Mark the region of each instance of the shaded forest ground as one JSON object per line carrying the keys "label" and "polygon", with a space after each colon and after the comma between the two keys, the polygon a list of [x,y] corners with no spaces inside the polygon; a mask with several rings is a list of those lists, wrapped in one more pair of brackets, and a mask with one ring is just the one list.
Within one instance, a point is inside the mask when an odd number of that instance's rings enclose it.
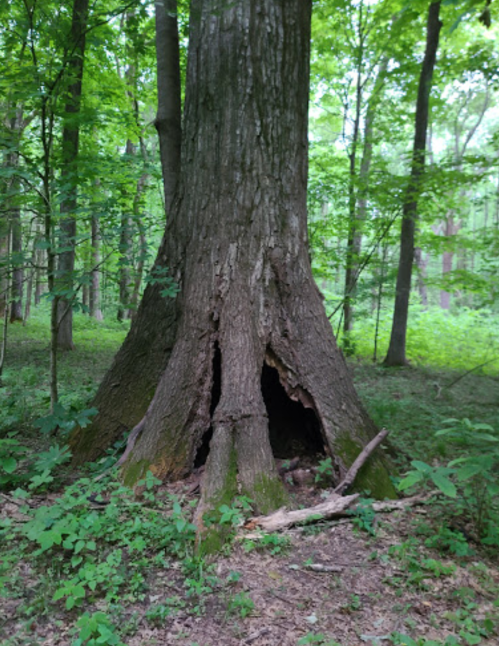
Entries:
{"label": "shaded forest ground", "polygon": [[[499,546],[480,544],[465,514],[453,501],[438,495],[431,503],[400,513],[374,515],[369,508],[368,493],[354,516],[267,535],[237,529],[241,519],[251,515],[244,498],[212,520],[223,523],[235,538],[216,559],[195,556],[193,530],[189,522],[196,502],[196,478],[164,486],[150,480],[141,499],[135,500],[113,480],[93,481],[94,475],[107,461],[76,474],[64,465],[51,472],[54,480],[30,490],[25,502],[6,486],[0,504],[0,642],[3,646],[65,644],[99,644],[208,646],[223,644],[350,646],[388,644],[426,645],[497,644],[499,637]],[[434,435],[447,418],[466,418],[499,429],[499,376],[471,373],[458,380],[467,370],[446,371],[423,367],[389,370],[355,359],[349,362],[361,397],[377,424],[391,430],[389,453],[401,474],[414,459],[431,464],[444,464],[454,455],[445,440]],[[48,414],[48,376],[47,321],[43,317],[11,329],[4,386],[0,391],[0,440],[14,437],[36,455],[54,445],[54,438],[40,432],[33,421]],[[77,351],[60,358],[61,402],[70,413],[84,410],[126,331],[120,324],[99,324],[77,315],[75,336]],[[314,482],[318,464],[301,463],[301,471],[316,467],[309,478],[288,478],[289,491],[296,505],[318,503],[328,491]]]}

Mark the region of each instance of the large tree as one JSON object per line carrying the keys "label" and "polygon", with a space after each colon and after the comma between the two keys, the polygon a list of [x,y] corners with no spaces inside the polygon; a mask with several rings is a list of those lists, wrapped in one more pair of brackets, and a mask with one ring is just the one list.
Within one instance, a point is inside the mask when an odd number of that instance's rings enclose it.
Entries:
{"label": "large tree", "polygon": [[[311,272],[308,251],[306,205],[307,173],[307,134],[311,0],[239,0],[228,3],[215,0],[192,0],[180,180],[152,277],[129,334],[97,396],[99,415],[90,428],[73,435],[73,449],[79,459],[94,457],[124,430],[135,426],[124,466],[124,479],[133,485],[149,469],[160,478],[182,477],[207,457],[202,499],[208,503],[236,492],[236,483],[264,510],[280,504],[284,496],[273,458],[298,450],[323,451],[332,457],[336,478],[341,477],[375,429],[356,396],[348,369],[336,344]],[[391,485],[379,458],[365,466],[363,484],[379,495],[391,493]],[[180,289],[175,298],[163,298],[165,267]]]}

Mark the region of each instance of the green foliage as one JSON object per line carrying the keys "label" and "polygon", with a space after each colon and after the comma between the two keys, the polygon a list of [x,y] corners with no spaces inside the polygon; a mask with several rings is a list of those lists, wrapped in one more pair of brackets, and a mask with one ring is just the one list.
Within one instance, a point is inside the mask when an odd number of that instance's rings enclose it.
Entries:
{"label": "green foliage", "polygon": [[19,443],[16,437],[12,435],[8,438],[0,439],[0,489],[11,489],[19,485],[28,484],[29,489],[33,491],[45,489],[47,485],[55,481],[52,473],[56,468],[69,460],[71,455],[67,447],[60,447],[56,444],[34,457],[28,458],[31,452],[29,448]]}
{"label": "green foliage", "polygon": [[455,512],[465,515],[469,518],[478,537],[487,545],[499,546],[499,483],[497,474],[499,463],[499,435],[489,424],[473,423],[468,419],[459,420],[452,418],[445,421],[450,426],[437,432],[435,436],[444,438],[452,446],[458,457],[448,462],[447,466],[432,466],[420,461],[411,461],[413,468],[398,485],[400,491],[431,481],[445,496],[455,499],[453,506]]}
{"label": "green foliage", "polygon": [[[487,309],[477,310],[462,309],[458,312],[451,313],[435,308],[424,311],[417,305],[411,305],[411,315],[408,322],[407,343],[407,358],[415,365],[464,371],[473,369],[497,356],[497,361],[483,366],[481,372],[485,374],[496,374],[499,366],[499,333],[496,323],[496,314]],[[372,358],[375,332],[375,320],[367,315],[356,322],[352,336],[358,355],[368,358]],[[391,327],[391,310],[385,310],[380,321],[378,344],[378,356],[383,357],[387,351]]]}
{"label": "green foliage", "polygon": [[245,539],[243,543],[243,547],[245,551],[250,552],[255,550],[268,551],[273,555],[285,553],[290,548],[290,538],[281,534],[275,534],[261,533],[250,538]]}
{"label": "green foliage", "polygon": [[255,604],[249,595],[245,592],[241,591],[228,599],[227,604],[227,614],[241,617],[243,619],[250,615],[253,611],[255,607]]}
{"label": "green foliage", "polygon": [[316,468],[315,482],[320,484],[325,487],[330,486],[333,479],[334,472],[333,470],[332,459],[329,457],[320,461]]}
{"label": "green foliage", "polygon": [[58,401],[53,407],[53,411],[50,415],[37,419],[33,424],[39,428],[42,434],[50,434],[59,430],[66,436],[77,426],[84,428],[90,424],[91,418],[97,414],[97,409],[93,408],[87,409],[80,411],[73,408],[69,410],[65,409]]}
{"label": "green foliage", "polygon": [[149,275],[145,276],[145,282],[152,285],[158,284],[162,286],[160,293],[164,298],[173,298],[178,293],[179,289],[177,284],[169,274],[169,269],[166,267],[153,266]]}
{"label": "green foliage", "polygon": [[348,510],[348,514],[352,516],[352,523],[359,529],[366,532],[372,536],[376,535],[376,530],[374,522],[376,517],[376,514],[372,505],[375,499],[367,498],[360,498],[353,509]]}
{"label": "green foliage", "polygon": [[[148,549],[152,544],[157,555],[169,554],[193,564],[195,528],[187,519],[176,498],[170,496],[166,501],[158,501],[151,494],[147,502],[151,507],[145,508],[143,503],[132,498],[130,490],[116,483],[96,484],[86,478],[65,489],[64,494],[50,505],[43,505],[35,509],[26,508],[26,513],[32,518],[19,527],[0,527],[1,540],[18,542],[22,547],[16,551],[18,557],[30,558],[36,570],[50,576],[51,583],[48,587],[41,578],[34,589],[54,603],[64,600],[66,609],[70,610],[97,598],[103,598],[109,603],[119,601],[125,593],[141,599],[147,584],[145,576],[149,563]],[[193,569],[189,564],[191,579],[196,582],[200,564]],[[90,489],[97,508],[93,508],[88,499]],[[101,629],[96,627],[91,634]],[[102,501],[104,495],[109,497]]]}
{"label": "green foliage", "polygon": [[94,612],[92,615],[85,613],[79,618],[76,624],[78,631],[78,635],[76,639],[72,641],[71,646],[126,646],[118,637],[115,628],[107,615],[103,612]]}

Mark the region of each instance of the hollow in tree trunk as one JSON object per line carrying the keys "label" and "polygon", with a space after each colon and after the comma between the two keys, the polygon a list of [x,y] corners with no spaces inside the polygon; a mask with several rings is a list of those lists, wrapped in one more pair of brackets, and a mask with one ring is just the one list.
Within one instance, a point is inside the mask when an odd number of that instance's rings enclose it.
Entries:
{"label": "hollow in tree trunk", "polygon": [[[331,456],[336,479],[340,480],[362,447],[377,431],[358,400],[348,369],[337,347],[312,275],[308,254],[306,206],[308,86],[311,1],[305,0],[260,0],[250,3],[241,0],[222,8],[212,0],[193,0],[186,91],[181,178],[157,265],[167,265],[180,290],[175,299],[164,300],[157,285],[149,285],[125,345],[129,351],[143,343],[143,354],[133,356],[129,362],[147,362],[159,378],[145,416],[125,414],[141,422],[136,428],[136,440],[124,465],[124,481],[133,485],[150,469],[158,478],[180,478],[206,460],[201,509],[242,491],[251,497],[262,512],[280,505],[286,497],[273,460],[301,448]],[[394,491],[379,457],[366,464],[358,486],[369,488],[374,495],[390,495]],[[120,411],[106,411],[87,437],[86,430],[75,433],[72,444],[78,458],[94,453],[105,417],[119,419]],[[127,374],[120,375],[115,364],[106,380],[106,389],[122,393],[119,401],[123,404],[131,387]],[[150,328],[159,317],[154,309],[162,311],[161,334]],[[160,358],[153,361],[148,348],[148,336]],[[118,358],[121,368],[125,365],[126,350]],[[145,400],[144,384],[138,383]]]}

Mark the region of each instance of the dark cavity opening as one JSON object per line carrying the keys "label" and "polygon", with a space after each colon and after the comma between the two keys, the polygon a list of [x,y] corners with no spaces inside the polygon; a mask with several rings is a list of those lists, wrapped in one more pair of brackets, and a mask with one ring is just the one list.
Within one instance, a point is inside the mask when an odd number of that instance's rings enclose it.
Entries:
{"label": "dark cavity opening", "polygon": [[[219,402],[221,394],[221,353],[218,342],[215,342],[212,366],[212,385],[210,411],[210,418],[211,418]],[[210,443],[213,433],[213,427],[210,425],[209,429],[204,433],[194,461],[194,468],[198,468],[205,464],[207,458],[210,450]]]}
{"label": "dark cavity opening", "polygon": [[269,420],[269,435],[274,457],[280,459],[288,459],[299,456],[313,456],[326,454],[319,421],[313,409],[305,408],[301,402],[293,401],[287,394],[279,379],[278,371],[264,363],[261,382],[263,396]]}

